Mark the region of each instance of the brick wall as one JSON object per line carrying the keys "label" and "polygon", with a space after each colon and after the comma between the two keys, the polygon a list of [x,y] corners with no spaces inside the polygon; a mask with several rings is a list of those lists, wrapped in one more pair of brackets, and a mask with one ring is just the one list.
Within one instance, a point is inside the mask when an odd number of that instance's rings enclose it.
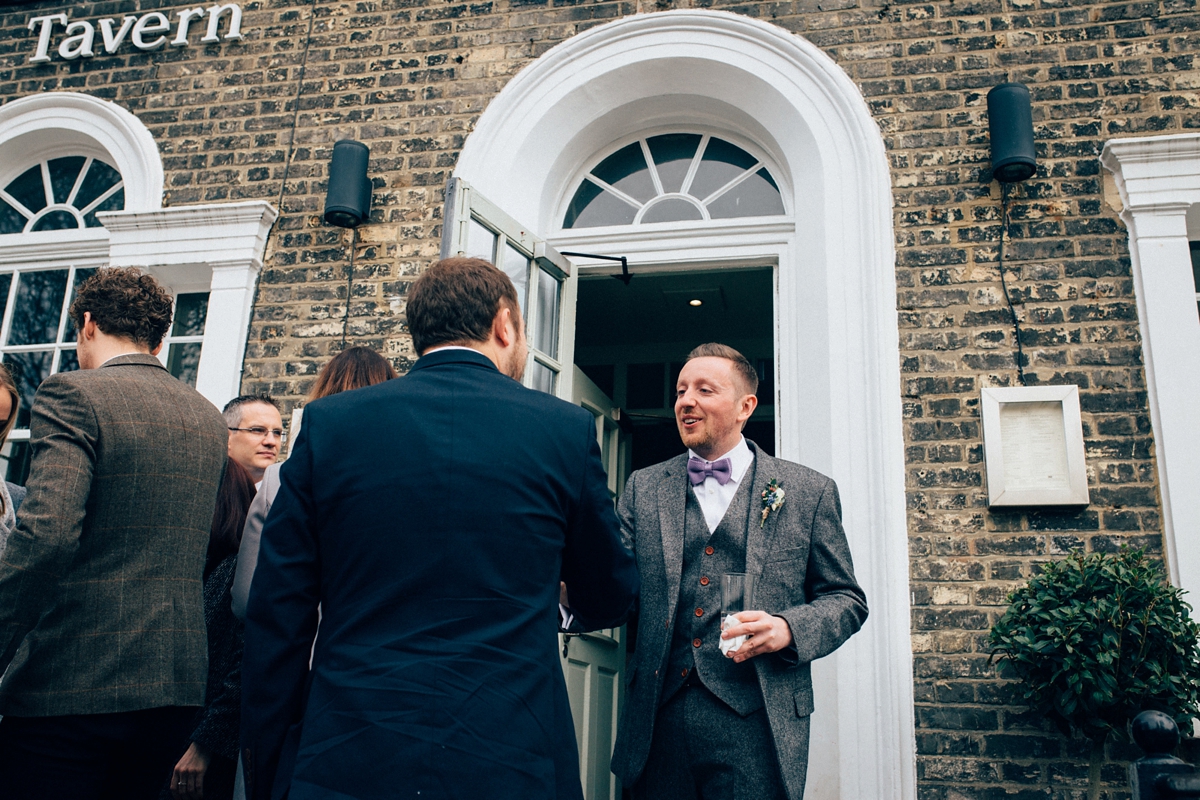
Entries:
{"label": "brick wall", "polygon": [[[1200,127],[1200,74],[1192,67],[1200,32],[1194,0],[1124,3],[1053,0],[948,0],[865,4],[871,0],[715,3],[693,3],[760,17],[808,38],[829,53],[860,86],[885,139],[892,166],[910,536],[919,792],[927,800],[1083,797],[1087,747],[1063,739],[1013,701],[1012,687],[996,679],[983,642],[1009,591],[1044,561],[1076,548],[1111,551],[1124,541],[1161,552],[1160,518],[1135,303],[1124,230],[1106,201],[1098,155],[1106,138]],[[27,18],[60,7],[48,2],[0,7],[0,99],[49,90],[78,90],[118,102],[138,115],[158,139],[164,160],[167,205],[258,198],[282,207],[268,247],[246,359],[245,388],[295,400],[306,392],[318,367],[340,348],[350,234],[319,223],[331,143],[347,136],[369,143],[375,188],[372,223],[361,231],[348,325],[349,340],[380,349],[403,371],[415,357],[403,323],[408,282],[438,253],[442,189],[472,124],[509,77],[531,60],[578,31],[627,14],[683,5],[565,0],[293,2],[245,2],[244,42],[142,53],[133,50],[67,63],[28,65],[35,37],[24,29]],[[988,173],[985,91],[1003,80],[1022,81],[1032,87],[1040,169],[1012,198],[1012,241],[1006,251],[1031,383],[1077,383],[1081,388],[1092,505],[1070,513],[989,513],[985,507],[978,400],[980,387],[1014,385],[1014,335],[998,280],[999,194]],[[175,6],[143,1],[72,5],[73,20]],[[1112,797],[1125,797],[1123,766],[1115,760],[1107,769]]]}

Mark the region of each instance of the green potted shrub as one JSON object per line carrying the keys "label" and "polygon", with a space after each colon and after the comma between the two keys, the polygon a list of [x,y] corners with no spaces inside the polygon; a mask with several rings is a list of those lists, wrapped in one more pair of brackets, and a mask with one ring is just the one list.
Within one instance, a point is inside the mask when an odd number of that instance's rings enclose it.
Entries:
{"label": "green potted shrub", "polygon": [[1073,552],[1065,559],[1045,564],[1037,575],[1009,596],[1010,607],[990,630],[989,642],[993,656],[1002,660],[1001,675],[1018,677],[1024,683],[1024,699],[1032,708],[1047,715],[1065,735],[1081,735],[1091,741],[1088,800],[1098,799],[1104,747],[1110,736],[1127,739],[1127,724],[1138,712],[1152,708],[1173,716],[1183,732],[1192,730],[1192,722],[1200,713],[1200,626],[1192,620],[1181,590],[1170,585],[1159,567],[1143,551],[1123,547],[1115,554]]}

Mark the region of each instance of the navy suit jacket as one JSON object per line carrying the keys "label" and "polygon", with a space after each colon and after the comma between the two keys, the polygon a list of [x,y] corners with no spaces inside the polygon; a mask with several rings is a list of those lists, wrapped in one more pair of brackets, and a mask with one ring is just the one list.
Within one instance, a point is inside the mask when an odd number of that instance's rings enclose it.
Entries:
{"label": "navy suit jacket", "polygon": [[[623,545],[602,467],[591,414],[505,377],[481,353],[445,349],[421,358],[405,378],[319,400],[306,407],[303,427],[280,474],[281,486],[262,533],[261,550],[247,609],[243,682],[243,755],[250,798],[278,797],[290,786],[290,798],[401,798],[481,800],[582,797],[576,741],[557,649],[557,602],[560,577],[570,588],[572,605],[597,623],[615,624],[631,610],[640,584],[633,556]],[[321,605],[320,633],[309,659]]]}

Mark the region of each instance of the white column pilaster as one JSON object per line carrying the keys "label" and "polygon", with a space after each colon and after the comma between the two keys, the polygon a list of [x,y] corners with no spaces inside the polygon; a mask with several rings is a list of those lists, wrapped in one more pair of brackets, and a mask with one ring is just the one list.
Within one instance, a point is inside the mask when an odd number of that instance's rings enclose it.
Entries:
{"label": "white column pilaster", "polygon": [[1120,215],[1129,230],[1131,263],[1136,292],[1163,515],[1163,536],[1173,583],[1200,595],[1200,416],[1195,407],[1200,394],[1200,316],[1197,311],[1186,220],[1187,208],[1200,201],[1200,134],[1184,135],[1114,140],[1107,143],[1101,161],[1114,174],[1124,207]]}

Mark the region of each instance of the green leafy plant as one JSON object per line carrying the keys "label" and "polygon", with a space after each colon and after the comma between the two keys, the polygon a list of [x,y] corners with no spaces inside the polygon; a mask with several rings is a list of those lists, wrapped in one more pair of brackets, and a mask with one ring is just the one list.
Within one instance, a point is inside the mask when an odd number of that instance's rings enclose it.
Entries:
{"label": "green leafy plant", "polygon": [[1110,736],[1127,738],[1127,722],[1142,710],[1154,709],[1170,714],[1185,732],[1191,729],[1192,720],[1200,716],[1200,626],[1192,620],[1181,590],[1168,584],[1161,570],[1143,551],[1123,548],[1116,554],[1074,552],[1062,561],[1047,563],[1027,584],[1009,595],[1010,607],[991,629],[989,641],[993,656],[1003,660],[1002,674],[1018,676],[1024,685],[1024,700],[1048,717],[1067,735],[1079,734],[1092,741],[1088,799],[1097,800],[1104,745]]}

